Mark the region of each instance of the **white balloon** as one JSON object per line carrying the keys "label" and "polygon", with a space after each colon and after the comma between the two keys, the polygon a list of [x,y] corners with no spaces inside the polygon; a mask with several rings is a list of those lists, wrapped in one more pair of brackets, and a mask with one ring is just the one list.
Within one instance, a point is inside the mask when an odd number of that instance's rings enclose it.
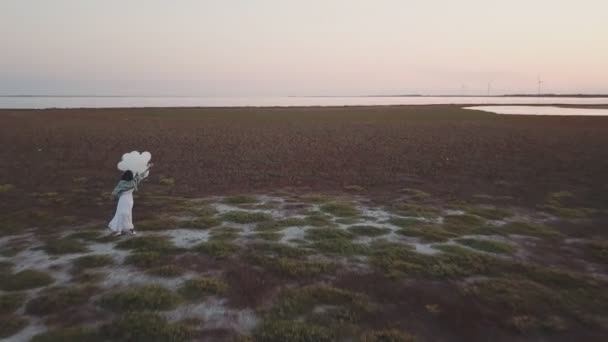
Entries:
{"label": "white balloon", "polygon": [[125,171],[129,170],[135,173],[143,174],[148,168],[149,161],[151,160],[151,153],[146,151],[140,154],[138,151],[131,151],[133,152],[123,154],[122,159],[117,165],[117,168],[121,171]]}

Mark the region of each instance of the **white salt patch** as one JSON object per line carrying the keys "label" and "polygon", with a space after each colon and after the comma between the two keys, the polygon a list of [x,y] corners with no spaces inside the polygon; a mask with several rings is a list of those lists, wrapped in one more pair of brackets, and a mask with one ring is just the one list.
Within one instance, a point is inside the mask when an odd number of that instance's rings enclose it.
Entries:
{"label": "white salt patch", "polygon": [[253,310],[249,309],[239,310],[229,308],[225,304],[225,300],[211,297],[202,303],[196,304],[189,304],[183,305],[173,311],[166,313],[167,318],[171,320],[180,320],[188,318],[194,318],[203,320],[202,328],[206,329],[229,329],[234,330],[240,333],[246,333],[252,330],[259,321]]}
{"label": "white salt patch", "polygon": [[447,216],[456,215],[464,215],[465,213],[465,211],[461,210],[446,209],[443,213]]}
{"label": "white salt patch", "polygon": [[363,217],[364,216],[374,217],[377,221],[384,221],[389,220],[392,216],[390,213],[384,210],[376,208],[372,208],[362,207],[358,209],[362,212]]}
{"label": "white salt patch", "polygon": [[310,227],[289,227],[281,231],[283,235],[283,236],[279,242],[282,243],[286,243],[291,244],[290,240],[297,239],[304,239],[306,234],[306,230],[310,229],[308,228]]}
{"label": "white salt patch", "polygon": [[115,243],[93,243],[86,246],[89,248],[91,253],[87,254],[98,254],[109,255],[114,259],[116,263],[123,263],[125,258],[131,253],[125,250],[115,249]]}
{"label": "white salt patch", "polygon": [[169,230],[165,231],[160,235],[166,236],[171,238],[174,245],[180,248],[190,248],[200,243],[208,241],[210,235],[209,231],[205,230],[181,229],[176,229],[174,230]]}
{"label": "white salt patch", "polygon": [[196,276],[197,275],[188,273],[179,277],[171,278],[157,277],[146,274],[134,268],[122,266],[116,266],[118,267],[106,268],[103,270],[109,270],[106,273],[106,277],[98,284],[105,288],[143,285],[157,284],[173,290],[180,286],[183,282]]}
{"label": "white salt patch", "polygon": [[433,255],[439,253],[440,251],[435,249],[430,245],[432,244],[413,243],[416,252],[427,255]]}

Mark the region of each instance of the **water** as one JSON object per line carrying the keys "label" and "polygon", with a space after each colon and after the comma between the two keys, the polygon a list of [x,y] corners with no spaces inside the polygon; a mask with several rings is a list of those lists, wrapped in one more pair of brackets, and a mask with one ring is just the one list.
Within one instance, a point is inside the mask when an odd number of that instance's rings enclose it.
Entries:
{"label": "water", "polygon": [[399,105],[457,104],[604,104],[608,104],[608,98],[604,98],[528,97],[435,97],[431,96],[409,97],[318,97],[51,97],[47,96],[33,97],[12,97],[0,97],[0,108],[18,109],[73,108],[122,108],[145,107],[238,107],[253,106],[257,107],[276,106],[286,107],[293,106],[334,106]]}
{"label": "water", "polygon": [[485,111],[498,114],[521,115],[553,115],[566,116],[570,115],[585,116],[608,116],[608,109],[590,108],[569,108],[550,106],[474,106],[472,107],[464,107],[468,109]]}

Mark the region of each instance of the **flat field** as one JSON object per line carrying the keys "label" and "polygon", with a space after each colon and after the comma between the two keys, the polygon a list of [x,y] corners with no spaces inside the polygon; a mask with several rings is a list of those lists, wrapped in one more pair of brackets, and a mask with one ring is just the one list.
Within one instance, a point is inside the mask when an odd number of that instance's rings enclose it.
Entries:
{"label": "flat field", "polygon": [[[0,110],[0,339],[42,341],[458,341],[603,341],[608,331],[608,185],[608,118],[501,116],[444,106],[419,106],[314,108]],[[151,151],[156,167],[135,197],[136,237],[109,238],[104,229],[116,205],[109,195],[119,176],[115,166],[122,153],[137,149]]]}

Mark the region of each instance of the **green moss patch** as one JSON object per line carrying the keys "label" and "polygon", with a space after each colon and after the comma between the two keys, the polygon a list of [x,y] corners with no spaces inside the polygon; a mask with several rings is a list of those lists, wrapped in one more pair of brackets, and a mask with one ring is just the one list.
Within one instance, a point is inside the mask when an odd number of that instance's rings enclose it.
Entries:
{"label": "green moss patch", "polygon": [[286,218],[288,219],[268,221],[259,223],[256,226],[256,230],[263,231],[276,231],[281,230],[288,227],[299,226],[305,226],[310,224],[306,219],[302,218]]}
{"label": "green moss patch", "polygon": [[476,239],[462,238],[462,239],[455,240],[459,243],[478,250],[491,253],[507,254],[511,254],[517,249],[511,244],[497,241]]}
{"label": "green moss patch", "polygon": [[162,252],[152,251],[144,251],[131,254],[124,260],[125,264],[131,265],[135,266],[139,268],[148,268],[160,266],[164,264],[166,260],[165,255],[162,254]]}
{"label": "green moss patch", "polygon": [[256,261],[264,267],[269,269],[274,273],[281,276],[291,278],[306,278],[308,279],[320,275],[326,274],[335,270],[336,266],[333,264],[325,262],[296,259],[291,257],[279,257],[277,258],[263,257],[249,258]]}
{"label": "green moss patch", "polygon": [[486,219],[493,220],[500,220],[504,219],[513,215],[511,211],[502,208],[488,207],[475,207],[477,208],[472,208],[468,210],[469,213]]}
{"label": "green moss patch", "polygon": [[179,297],[169,290],[161,286],[155,285],[145,285],[111,293],[103,296],[100,302],[101,306],[112,311],[123,312],[149,310],[157,310],[161,311],[174,309],[179,304]]}
{"label": "green moss patch", "polygon": [[100,238],[101,236],[101,232],[97,231],[79,231],[81,232],[76,232],[71,234],[66,237],[69,239],[79,239],[87,241],[93,241]]}
{"label": "green moss patch", "polygon": [[204,242],[194,247],[194,250],[200,253],[216,257],[226,257],[232,255],[238,251],[238,247],[231,243],[224,241],[207,241],[209,242]]}
{"label": "green moss patch", "polygon": [[407,333],[394,329],[388,330],[376,330],[364,333],[360,338],[361,342],[415,342],[416,340],[413,336]]}
{"label": "green moss patch", "polygon": [[431,218],[438,217],[441,213],[439,209],[429,206],[422,205],[405,202],[397,202],[390,205],[389,210],[394,212],[402,216],[415,217],[420,217]]}
{"label": "green moss patch", "polygon": [[251,196],[243,195],[239,195],[235,196],[227,197],[221,202],[232,205],[246,204],[257,203],[258,201],[255,197]]}
{"label": "green moss patch", "polygon": [[237,223],[242,224],[255,223],[272,220],[272,216],[270,214],[262,212],[257,212],[235,211],[231,211],[223,214],[221,218],[225,221]]}
{"label": "green moss patch", "polygon": [[77,328],[65,328],[53,329],[43,333],[37,335],[32,338],[31,342],[101,342],[105,340],[100,336],[96,330],[92,328],[87,328],[79,327]]}
{"label": "green moss patch", "polygon": [[47,242],[45,246],[44,245],[44,250],[49,254],[56,255],[63,254],[84,253],[89,251],[85,244],[81,241],[74,239],[65,238],[61,239]]}
{"label": "green moss patch", "polygon": [[334,228],[313,228],[306,231],[306,238],[315,241],[331,239],[350,239],[354,238],[354,234],[342,229]]}
{"label": "green moss patch", "polygon": [[501,234],[505,235],[509,235],[513,234],[518,235],[524,235],[540,237],[557,237],[561,235],[561,234],[550,228],[542,225],[519,222],[512,222],[504,225],[500,227],[495,228],[495,231]]}
{"label": "green moss patch", "polygon": [[339,217],[351,217],[360,215],[359,211],[354,204],[346,202],[332,202],[321,205],[320,209],[325,212]]}
{"label": "green moss patch", "polygon": [[387,228],[373,226],[367,225],[356,225],[348,228],[348,231],[353,234],[360,236],[375,237],[384,235],[389,234],[391,230]]}
{"label": "green moss patch", "polygon": [[213,217],[208,216],[205,216],[194,219],[195,220],[185,222],[180,224],[180,225],[188,228],[207,229],[221,225],[221,221],[220,220]]}
{"label": "green moss patch", "polygon": [[140,231],[161,231],[173,229],[177,229],[178,225],[176,220],[169,218],[159,218],[153,219],[144,220],[137,222],[136,229]]}
{"label": "green moss patch", "polygon": [[205,298],[210,295],[217,295],[225,293],[228,288],[228,284],[223,281],[215,278],[203,277],[185,281],[178,291],[184,298],[188,300],[195,301],[201,300]]}
{"label": "green moss patch", "polygon": [[150,274],[156,276],[168,278],[172,278],[180,276],[186,272],[186,269],[177,265],[173,265],[169,264],[168,265],[164,265],[157,267],[148,270],[148,274]]}
{"label": "green moss patch", "polygon": [[89,255],[83,256],[78,258],[74,260],[74,266],[78,269],[83,269],[96,268],[108,266],[114,264],[114,259],[109,255]]}
{"label": "green moss patch", "polygon": [[130,238],[122,241],[115,246],[120,249],[123,249],[139,251],[170,251],[176,248],[168,237],[160,236],[145,236],[141,237]]}
{"label": "green moss patch", "polygon": [[20,331],[28,325],[28,321],[25,318],[13,315],[7,315],[9,316],[4,316],[0,318],[0,338],[6,338],[14,335]]}
{"label": "green moss patch", "polygon": [[87,302],[92,295],[98,290],[94,287],[90,286],[86,286],[82,287],[65,287],[49,289],[40,294],[35,298],[31,299],[26,305],[26,312],[31,315],[42,316],[60,312],[71,307],[81,305]]}
{"label": "green moss patch", "polygon": [[223,241],[227,242],[238,238],[242,230],[232,227],[222,227],[211,230],[209,241]]}
{"label": "green moss patch", "polygon": [[442,226],[431,224],[418,224],[416,225],[412,225],[397,231],[398,234],[411,237],[416,237],[420,239],[425,242],[440,242],[445,241],[458,235],[446,230]]}
{"label": "green moss patch", "polygon": [[6,291],[16,291],[25,290],[47,286],[54,282],[54,280],[51,276],[44,272],[27,269],[14,274],[4,274],[0,275],[0,289]]}
{"label": "green moss patch", "polygon": [[131,312],[122,315],[108,324],[101,328],[101,333],[105,340],[122,342],[137,341],[165,341],[178,342],[191,340],[194,336],[192,332],[184,325],[177,323],[170,323],[163,317],[155,313],[141,312]]}
{"label": "green moss patch", "polygon": [[0,295],[0,315],[11,314],[23,305],[26,296],[22,293],[8,293],[10,294]]}
{"label": "green moss patch", "polygon": [[305,323],[291,320],[272,320],[264,322],[258,327],[255,330],[253,334],[255,341],[264,342],[282,342],[286,341],[297,342],[329,342],[335,340],[331,330],[325,327]]}

